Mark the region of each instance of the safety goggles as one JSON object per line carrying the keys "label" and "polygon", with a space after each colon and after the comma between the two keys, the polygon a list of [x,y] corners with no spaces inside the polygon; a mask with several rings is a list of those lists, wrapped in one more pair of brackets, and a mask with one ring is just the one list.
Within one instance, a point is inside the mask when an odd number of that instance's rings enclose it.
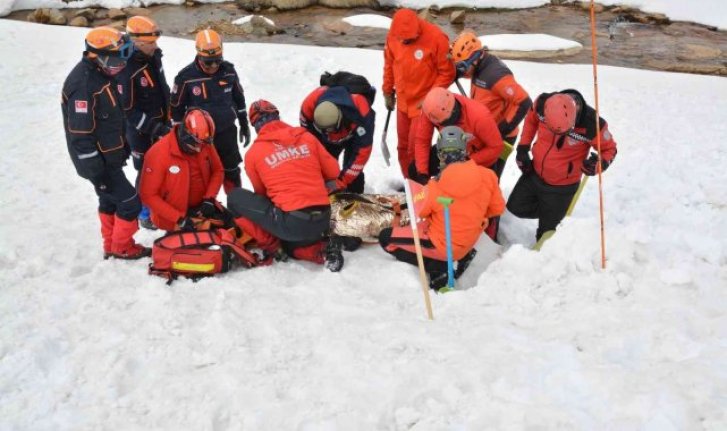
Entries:
{"label": "safety goggles", "polygon": [[116,43],[105,48],[101,49],[95,48],[87,44],[86,45],[87,51],[95,54],[99,57],[108,57],[110,58],[115,57],[126,62],[131,57],[134,52],[134,45],[128,35],[123,35],[123,37]]}
{"label": "safety goggles", "polygon": [[211,136],[205,140],[200,139],[194,135],[188,132],[182,124],[180,127],[179,139],[179,143],[189,152],[200,153],[202,146],[206,144],[211,145],[213,144],[213,136]]}
{"label": "safety goggles", "polygon": [[206,67],[214,67],[219,66],[222,62],[223,60],[221,56],[219,57],[208,57],[198,56],[199,60],[202,65]]}
{"label": "safety goggles", "polygon": [[483,51],[479,50],[475,52],[467,59],[456,63],[456,69],[465,72],[471,68],[474,64],[476,62],[482,57]]}
{"label": "safety goggles", "polygon": [[162,32],[160,30],[156,30],[158,31],[139,33],[128,33],[128,34],[131,38],[138,39],[148,42],[152,42],[155,41],[161,36]]}

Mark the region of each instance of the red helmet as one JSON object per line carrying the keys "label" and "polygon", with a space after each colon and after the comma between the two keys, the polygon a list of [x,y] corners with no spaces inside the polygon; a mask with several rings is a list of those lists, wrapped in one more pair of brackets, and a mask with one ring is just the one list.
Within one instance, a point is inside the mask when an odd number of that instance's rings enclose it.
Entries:
{"label": "red helmet", "polygon": [[188,111],[185,115],[183,123],[179,126],[179,141],[181,149],[185,152],[191,154],[201,152],[201,145],[206,144],[212,144],[215,132],[215,125],[213,120],[208,112],[197,108]]}
{"label": "red helmet", "polygon": [[455,105],[455,99],[453,94],[449,91],[440,87],[433,87],[428,93],[424,99],[422,109],[424,113],[431,122],[437,125],[440,125],[449,119],[452,115]]}
{"label": "red helmet", "polygon": [[554,134],[563,134],[568,132],[575,126],[577,113],[577,107],[574,99],[567,94],[557,93],[547,99],[544,106],[544,123]]}
{"label": "red helmet", "polygon": [[249,109],[249,116],[250,122],[257,131],[270,121],[279,119],[279,112],[276,106],[266,100],[261,99],[252,103]]}

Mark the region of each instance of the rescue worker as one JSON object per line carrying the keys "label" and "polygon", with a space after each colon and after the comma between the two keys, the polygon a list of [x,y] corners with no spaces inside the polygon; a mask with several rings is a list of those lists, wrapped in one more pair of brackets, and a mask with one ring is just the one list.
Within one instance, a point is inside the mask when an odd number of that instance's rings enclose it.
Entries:
{"label": "rescue worker", "polygon": [[[450,126],[443,129],[437,145],[437,156],[443,166],[441,174],[427,183],[424,189],[424,196],[420,207],[415,201],[418,216],[424,219],[418,227],[425,268],[430,278],[430,288],[437,290],[447,285],[447,251],[444,220],[444,206],[436,199],[445,196],[453,199],[449,209],[452,252],[453,260],[458,260],[454,278],[459,278],[477,253],[474,247],[488,222],[488,218],[499,215],[504,211],[505,203],[499,188],[497,177],[492,170],[484,168],[473,160],[467,160],[467,136],[460,127]],[[383,249],[401,261],[417,265],[417,260],[411,226],[387,228],[379,234],[379,242]]]}
{"label": "rescue worker", "polygon": [[[519,125],[532,105],[532,101],[526,91],[517,83],[511,70],[498,58],[490,53],[487,47],[483,47],[476,34],[469,30],[465,30],[454,41],[451,48],[451,56],[455,64],[458,77],[465,77],[471,79],[470,97],[485,105],[493,116],[502,137],[508,144],[515,145],[519,131]],[[505,160],[499,159],[494,169],[499,178],[505,166]]]}
{"label": "rescue worker", "polygon": [[[123,103],[127,121],[126,128],[126,137],[130,146],[134,167],[138,172],[143,165],[144,155],[155,141],[170,131],[170,116],[168,110],[170,92],[162,64],[162,52],[156,44],[161,33],[157,25],[151,18],[143,16],[133,16],[127,20],[126,31],[134,45],[135,51],[124,70],[117,80],[121,86]],[[143,228],[156,229],[149,217],[149,209],[143,204],[138,220]]]}
{"label": "rescue worker", "polygon": [[191,109],[185,116],[182,123],[175,125],[169,133],[156,142],[147,153],[141,173],[139,186],[142,202],[150,208],[152,221],[160,228],[169,231],[180,230],[192,230],[194,226],[191,216],[210,218],[217,213],[217,204],[215,199],[222,185],[224,174],[223,166],[213,144],[215,133],[215,124],[208,112],[200,109]]}
{"label": "rescue worker", "polygon": [[198,107],[208,112],[213,118],[216,128],[214,144],[225,170],[224,190],[228,194],[232,188],[241,186],[241,171],[239,165],[242,160],[237,141],[237,129],[234,122],[237,118],[240,127],[239,138],[244,148],[250,143],[250,133],[246,115],[246,105],[243,90],[233,64],[224,60],[222,40],[219,34],[208,28],[197,33],[195,43],[197,54],[194,61],[179,72],[175,79],[171,94],[171,109],[173,122],[180,122],[187,110],[192,107]]}
{"label": "rescue worker", "polygon": [[326,183],[334,183],[339,177],[340,172],[337,162],[314,136],[301,127],[293,127],[280,120],[278,108],[264,99],[252,103],[249,114],[250,121],[257,133],[256,141],[246,153],[244,167],[252,184],[254,192],[240,188],[234,189],[228,196],[228,208],[237,218],[238,224],[255,239],[259,247],[269,256],[276,253],[280,245],[279,239],[288,254],[296,258],[323,264],[332,272],[340,271],[344,262],[339,239],[331,238],[327,243],[322,240],[329,230],[331,212]]}
{"label": "rescue worker", "polygon": [[387,35],[384,51],[383,93],[387,110],[391,111],[396,108],[397,134],[398,139],[397,150],[400,167],[403,177],[408,178],[408,166],[412,160],[410,148],[419,115],[421,111],[420,106],[427,93],[434,87],[447,88],[453,82],[455,75],[454,65],[448,56],[449,40],[446,34],[438,27],[419,18],[412,9],[401,9],[394,14],[391,26]]}
{"label": "rescue worker", "polygon": [[371,155],[375,120],[375,113],[364,95],[351,93],[343,86],[321,86],[309,94],[302,103],[300,114],[300,124],[316,137],[323,145],[326,150],[337,160],[343,152],[343,163],[339,177],[336,181],[336,186],[338,190],[356,193],[364,193],[365,177],[363,170]]}
{"label": "rescue worker", "polygon": [[[596,111],[587,105],[582,95],[576,90],[569,89],[552,93],[543,93],[538,97],[526,116],[520,141],[517,147],[516,162],[522,173],[508,199],[507,208],[516,217],[539,220],[536,236],[537,240],[547,231],[554,230],[564,217],[581,181],[581,173],[591,177],[598,172],[599,159],[597,154],[589,151],[596,148]],[[604,119],[599,117],[601,149],[600,170],[606,170],[614,160],[617,152],[616,144]],[[531,144],[537,135],[537,139],[532,146],[532,161],[530,157]]]}
{"label": "rescue worker", "polygon": [[422,113],[414,138],[414,159],[410,166],[410,178],[423,184],[439,172],[439,165],[436,156],[436,148],[430,145],[434,129],[440,130],[447,126],[458,126],[466,133],[468,138],[466,148],[467,156],[481,166],[493,169],[503,148],[503,141],[493,118],[488,109],[480,103],[464,96],[454,94],[445,89],[436,87],[429,92],[423,102]]}
{"label": "rescue worker", "polygon": [[118,30],[108,27],[99,27],[88,31],[85,40],[86,49],[81,60],[70,73],[64,83],[62,93],[62,111],[68,151],[78,175],[92,183],[99,200],[98,210],[103,241],[104,258],[136,259],[150,255],[150,250],[134,242],[133,235],[138,229],[137,217],[141,209],[140,200],[134,187],[127,179],[122,171],[130,152],[125,136],[125,120],[121,102],[114,77],[124,68],[133,51],[132,43]]}

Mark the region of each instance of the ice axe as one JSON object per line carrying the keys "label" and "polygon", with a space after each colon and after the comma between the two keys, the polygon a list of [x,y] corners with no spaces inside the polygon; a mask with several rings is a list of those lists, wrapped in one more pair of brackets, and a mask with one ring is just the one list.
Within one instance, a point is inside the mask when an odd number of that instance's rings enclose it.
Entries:
{"label": "ice axe", "polygon": [[390,165],[390,153],[386,142],[389,124],[392,110],[388,110],[385,122],[385,124],[382,136],[381,147],[382,154],[384,158],[385,162],[388,168]]}

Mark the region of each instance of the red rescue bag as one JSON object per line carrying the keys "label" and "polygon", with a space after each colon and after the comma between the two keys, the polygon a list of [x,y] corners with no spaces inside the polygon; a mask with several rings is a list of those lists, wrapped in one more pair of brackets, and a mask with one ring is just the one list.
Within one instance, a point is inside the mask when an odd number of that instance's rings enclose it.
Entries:
{"label": "red rescue bag", "polygon": [[209,230],[195,231],[182,231],[172,232],[154,241],[152,249],[152,262],[149,266],[149,273],[167,278],[169,284],[180,275],[196,280],[200,278],[226,272],[231,268],[237,265],[249,268],[260,264],[258,257],[244,248],[245,243],[250,240],[249,236],[244,235],[240,238],[236,237],[234,229],[213,228]]}

